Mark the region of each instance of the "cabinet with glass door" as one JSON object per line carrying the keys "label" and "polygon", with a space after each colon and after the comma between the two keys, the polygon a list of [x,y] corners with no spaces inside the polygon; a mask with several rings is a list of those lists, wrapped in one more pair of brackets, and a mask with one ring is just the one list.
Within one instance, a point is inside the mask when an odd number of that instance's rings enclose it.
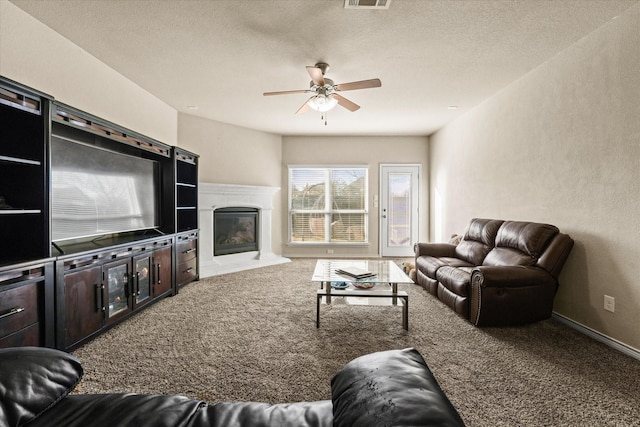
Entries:
{"label": "cabinet with glass door", "polygon": [[172,264],[173,254],[173,237],[166,237],[162,239],[138,243],[133,246],[126,246],[113,250],[80,254],[59,259],[57,263],[57,280],[64,285],[58,287],[57,321],[58,325],[56,347],[67,351],[76,347],[104,329],[121,321],[140,308],[174,292]]}

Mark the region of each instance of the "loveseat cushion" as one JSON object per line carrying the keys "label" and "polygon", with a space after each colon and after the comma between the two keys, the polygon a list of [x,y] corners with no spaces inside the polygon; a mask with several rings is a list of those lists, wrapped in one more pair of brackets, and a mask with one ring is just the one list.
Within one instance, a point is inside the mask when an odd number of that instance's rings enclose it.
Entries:
{"label": "loveseat cushion", "polygon": [[546,224],[528,222],[510,221],[505,221],[498,231],[495,242],[495,247],[489,253],[484,260],[483,265],[492,266],[505,266],[509,265],[528,266],[535,265],[538,259],[547,247],[554,236],[559,233],[558,228],[552,225]]}
{"label": "loveseat cushion", "polygon": [[439,258],[428,256],[421,256],[417,258],[416,263],[417,267],[428,277],[434,279],[438,279],[436,274],[439,269],[444,266],[457,267],[473,267],[474,265],[463,260],[456,258],[445,257]]}
{"label": "loveseat cushion", "polygon": [[458,413],[441,389],[419,352],[413,348],[403,350],[392,350],[369,354],[352,360],[332,379],[332,394],[334,423],[335,427],[382,426],[465,426]]}
{"label": "loveseat cushion", "polygon": [[476,265],[481,265],[486,256],[494,246],[497,233],[503,222],[502,220],[483,219],[475,218],[470,221],[462,240],[456,247],[455,251],[456,257],[466,261],[471,264]]}
{"label": "loveseat cushion", "polygon": [[450,266],[445,266],[437,270],[437,280],[447,289],[453,293],[460,296],[468,296],[469,294],[471,279],[471,273],[474,267],[462,267],[458,268]]}
{"label": "loveseat cushion", "polygon": [[75,387],[82,377],[83,372],[80,362],[71,355],[54,349],[33,347],[14,347],[0,350],[0,426],[22,426],[35,418],[62,399]]}

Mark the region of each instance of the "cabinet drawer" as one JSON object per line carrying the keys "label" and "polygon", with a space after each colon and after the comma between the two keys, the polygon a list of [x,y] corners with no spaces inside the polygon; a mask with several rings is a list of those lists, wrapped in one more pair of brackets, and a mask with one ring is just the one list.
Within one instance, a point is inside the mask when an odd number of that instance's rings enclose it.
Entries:
{"label": "cabinet drawer", "polygon": [[195,258],[184,263],[180,263],[177,268],[177,284],[181,285],[182,284],[187,283],[195,279],[197,275],[197,261]]}
{"label": "cabinet drawer", "polygon": [[187,240],[188,241],[179,242],[177,245],[177,262],[182,263],[196,258],[197,254],[197,239]]}
{"label": "cabinet drawer", "polygon": [[42,341],[41,337],[42,337],[41,323],[36,323],[27,327],[12,334],[0,338],[0,348],[16,347],[21,346],[40,346]]}
{"label": "cabinet drawer", "polygon": [[20,330],[39,321],[38,283],[32,283],[27,285],[22,286],[8,290],[0,291],[0,339],[4,337]]}

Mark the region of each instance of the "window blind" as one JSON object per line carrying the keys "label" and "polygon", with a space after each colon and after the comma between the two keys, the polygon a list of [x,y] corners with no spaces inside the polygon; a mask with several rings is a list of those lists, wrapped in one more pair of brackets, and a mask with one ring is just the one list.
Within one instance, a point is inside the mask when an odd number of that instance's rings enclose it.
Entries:
{"label": "window blind", "polygon": [[367,243],[367,172],[367,168],[357,167],[289,167],[289,241],[297,243]]}

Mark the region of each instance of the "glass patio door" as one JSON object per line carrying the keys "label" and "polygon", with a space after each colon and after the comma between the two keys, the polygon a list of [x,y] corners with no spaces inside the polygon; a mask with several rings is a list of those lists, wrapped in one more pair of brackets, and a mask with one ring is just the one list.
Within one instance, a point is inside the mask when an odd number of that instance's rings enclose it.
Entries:
{"label": "glass patio door", "polygon": [[406,257],[413,256],[413,244],[418,240],[419,177],[420,165],[393,165],[387,164],[380,166],[380,177],[381,181],[380,190],[380,250],[381,256],[391,256]]}

